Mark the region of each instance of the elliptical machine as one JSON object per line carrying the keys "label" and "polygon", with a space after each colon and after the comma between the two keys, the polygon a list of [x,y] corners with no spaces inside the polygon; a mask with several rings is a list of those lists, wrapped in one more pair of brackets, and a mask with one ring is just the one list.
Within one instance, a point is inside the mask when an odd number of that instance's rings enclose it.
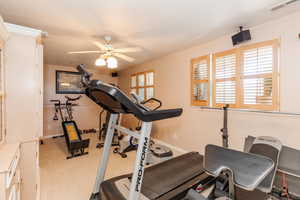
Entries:
{"label": "elliptical machine", "polygon": [[[96,148],[101,148],[104,146],[105,140],[107,133],[107,129],[110,117],[112,113],[109,112],[104,109],[102,109],[99,114],[99,135],[98,137],[99,143],[97,143]],[[120,146],[119,141],[123,138],[122,135],[121,136],[117,130],[114,133],[112,144],[111,146]],[[106,122],[102,123],[102,119],[104,114],[106,114],[105,117],[105,121]],[[118,122],[119,124],[121,120],[121,115],[120,115],[117,120]],[[126,156],[126,154],[120,154],[121,156],[125,158]],[[112,85],[116,87],[119,87],[115,84],[111,83],[109,84]]]}
{"label": "elliptical machine", "polygon": [[[150,140],[150,146],[149,151],[147,156],[146,165],[149,165],[156,164],[163,161],[167,160],[173,157],[173,153],[171,149],[163,145],[157,144],[152,140]],[[137,150],[138,146],[138,139],[128,135],[124,136],[119,136],[119,143],[118,147],[115,148],[113,152],[116,153],[120,154],[122,158],[126,158],[128,152]],[[134,102],[140,105],[145,109],[149,111],[153,111],[157,110],[162,107],[162,102],[159,100],[155,98],[151,98],[144,101],[142,98],[132,91],[131,96]],[[139,119],[137,127],[136,126],[135,131],[140,131],[142,122]]]}
{"label": "elliptical machine", "polygon": [[[126,135],[128,136],[122,136],[118,137],[120,138],[118,147],[115,148],[113,152],[120,155],[123,158],[127,158],[127,154],[126,153],[133,151],[135,151],[138,147],[138,141],[136,138]],[[151,98],[145,101],[138,96],[137,94],[132,92],[131,95],[131,96],[134,101],[135,102],[143,106],[144,106],[145,109],[150,110],[154,110],[152,111],[159,109],[162,105],[161,101],[155,98]],[[154,102],[159,104],[152,109],[151,109],[145,105],[152,102],[153,103]],[[141,129],[141,122],[139,119],[137,127],[136,126],[135,131],[140,131]],[[150,147],[150,149],[154,142],[152,141],[151,140]]]}
{"label": "elliptical machine", "polygon": [[[83,96],[79,96],[75,98],[73,98],[66,96],[65,95],[66,101],[65,103],[61,103],[61,101],[57,99],[55,100],[49,100],[54,103],[55,113],[53,119],[54,120],[58,120],[58,114],[59,114],[62,122],[62,126],[64,133],[65,140],[67,145],[68,151],[71,155],[66,157],[68,159],[88,154],[88,152],[85,152],[85,148],[89,147],[90,140],[88,139],[82,140],[81,136],[81,132],[78,128],[76,123],[73,119],[73,106],[77,106],[79,104],[71,103],[80,99]],[[63,110],[65,110],[65,114],[63,114]]]}
{"label": "elliptical machine", "polygon": [[[99,143],[97,143],[96,148],[102,148],[104,145],[105,140],[106,136],[108,123],[110,118],[111,114],[110,112],[106,111],[105,122],[103,124],[102,121],[103,115],[105,112],[105,111],[106,110],[102,109],[99,114],[99,135],[98,140],[99,138]],[[120,138],[118,131],[115,131],[112,143],[112,146],[119,146],[119,140],[123,138]],[[119,119],[118,120],[119,122]]]}

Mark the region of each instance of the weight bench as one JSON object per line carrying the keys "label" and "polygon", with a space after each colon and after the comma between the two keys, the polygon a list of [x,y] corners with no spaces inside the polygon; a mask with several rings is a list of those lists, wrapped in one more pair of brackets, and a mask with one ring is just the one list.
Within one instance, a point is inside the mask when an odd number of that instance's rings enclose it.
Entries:
{"label": "weight bench", "polygon": [[[261,184],[274,168],[274,164],[273,160],[267,157],[250,153],[246,153],[213,145],[207,145],[205,151],[204,167],[207,173],[215,177],[217,177],[224,173],[228,176],[229,182],[229,195],[228,195],[231,200],[239,199],[235,193],[235,187],[241,188],[247,191],[252,191],[256,189],[264,189],[258,186]],[[220,197],[219,199],[228,199],[226,198]]]}
{"label": "weight bench", "polygon": [[64,134],[68,149],[71,155],[66,158],[69,159],[80,156],[86,155],[89,153],[84,150],[89,147],[90,139],[86,139],[82,140],[79,129],[78,128],[75,122],[76,121],[65,121],[61,123],[64,131]]}
{"label": "weight bench", "polygon": [[264,136],[255,138],[251,141],[251,144],[247,144],[247,138],[245,141],[245,147],[244,151],[247,152],[251,153],[265,156],[273,160],[274,164],[274,168],[255,190],[250,192],[239,188],[236,188],[236,193],[239,198],[237,199],[240,200],[251,200],[253,199],[258,200],[262,200],[266,199],[269,194],[271,193],[274,183],[279,162],[279,159],[282,152],[282,145],[280,141],[272,137]]}
{"label": "weight bench", "polygon": [[[204,167],[208,174],[216,177],[221,176],[227,177],[229,184],[229,191],[227,197],[217,196],[217,192],[214,193],[214,198],[217,199],[221,198],[239,200],[265,200],[272,190],[278,164],[279,157],[282,147],[282,145],[280,141],[274,138],[265,136],[256,138],[249,147],[247,152],[242,152],[213,145],[207,145],[205,151]],[[187,194],[192,197],[187,199],[192,200],[206,200],[206,198],[192,191]]]}

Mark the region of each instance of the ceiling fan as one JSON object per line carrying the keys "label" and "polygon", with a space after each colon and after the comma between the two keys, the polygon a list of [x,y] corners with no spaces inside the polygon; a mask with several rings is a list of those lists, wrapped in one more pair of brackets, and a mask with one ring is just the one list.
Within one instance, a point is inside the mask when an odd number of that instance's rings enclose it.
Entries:
{"label": "ceiling fan", "polygon": [[107,67],[113,69],[118,67],[118,61],[116,57],[120,58],[128,62],[133,62],[135,59],[124,54],[123,53],[135,52],[139,52],[143,50],[142,49],[138,47],[118,48],[114,48],[111,43],[112,37],[110,36],[104,36],[104,39],[105,43],[103,44],[97,41],[92,42],[101,50],[89,51],[82,51],[68,52],[68,54],[88,54],[92,53],[96,54],[100,54],[99,58],[95,60],[95,65],[98,66],[103,66],[107,65]]}

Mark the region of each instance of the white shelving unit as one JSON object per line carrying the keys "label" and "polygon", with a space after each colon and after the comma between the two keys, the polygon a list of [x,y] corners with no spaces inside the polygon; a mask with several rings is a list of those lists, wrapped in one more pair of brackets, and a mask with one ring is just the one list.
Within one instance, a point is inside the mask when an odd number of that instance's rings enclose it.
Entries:
{"label": "white shelving unit", "polygon": [[20,164],[20,145],[18,144],[3,144],[0,149],[0,156],[1,160],[0,165],[0,199],[7,200],[20,200],[20,187],[21,183]]}
{"label": "white shelving unit", "polygon": [[43,129],[43,46],[41,43],[41,31],[30,28],[17,25],[4,23],[0,15],[0,113],[0,200],[40,200],[39,191],[40,186],[39,173],[39,137],[42,135]]}

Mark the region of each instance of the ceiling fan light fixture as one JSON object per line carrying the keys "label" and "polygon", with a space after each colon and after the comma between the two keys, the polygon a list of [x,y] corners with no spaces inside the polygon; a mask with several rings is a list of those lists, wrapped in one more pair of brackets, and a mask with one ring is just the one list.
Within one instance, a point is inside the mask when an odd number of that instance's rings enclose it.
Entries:
{"label": "ceiling fan light fixture", "polygon": [[106,61],[107,63],[107,67],[111,69],[114,69],[118,67],[118,60],[116,58],[112,57],[108,57]]}
{"label": "ceiling fan light fixture", "polygon": [[[98,41],[93,41],[93,42],[99,49],[99,50],[79,51],[67,52],[70,54],[97,54],[99,57],[95,60],[94,65],[97,66],[106,66],[111,69],[114,69],[118,67],[118,62],[117,57],[119,60],[119,58],[128,62],[133,62],[136,60],[135,59],[123,53],[135,52],[139,52],[142,51],[142,48],[138,47],[136,47],[114,48],[112,44],[111,45],[112,37],[110,36],[105,36],[104,39],[104,43],[102,43]],[[300,1],[300,0],[288,0],[291,1]]]}
{"label": "ceiling fan light fixture", "polygon": [[96,59],[95,64],[97,66],[105,66],[106,64],[106,63],[105,59],[104,59],[100,57],[101,58]]}

